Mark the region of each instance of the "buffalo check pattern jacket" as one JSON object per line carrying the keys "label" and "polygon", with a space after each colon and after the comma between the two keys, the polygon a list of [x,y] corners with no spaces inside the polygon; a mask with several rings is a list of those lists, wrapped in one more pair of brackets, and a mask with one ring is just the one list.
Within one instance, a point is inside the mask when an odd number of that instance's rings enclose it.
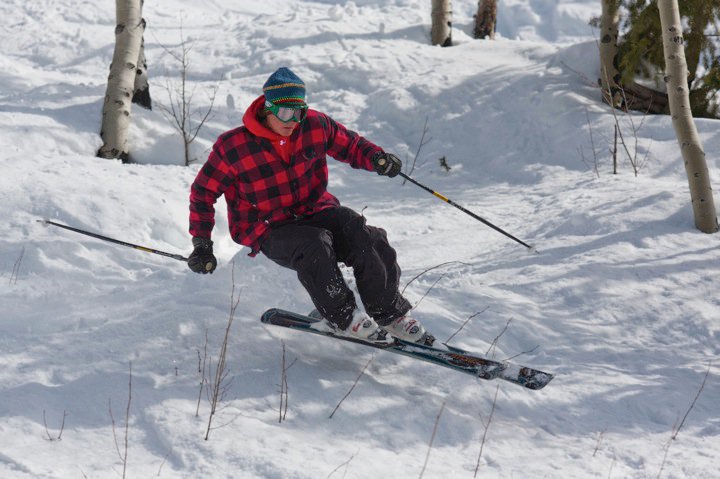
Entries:
{"label": "buffalo check pattern jacket", "polygon": [[310,109],[306,119],[297,126],[290,137],[277,136],[256,118],[264,103],[264,96],[260,96],[248,109],[243,118],[244,125],[220,135],[203,167],[199,171],[191,187],[190,200],[190,234],[195,237],[210,238],[215,222],[215,202],[221,195],[225,195],[230,232],[234,241],[251,248],[250,256],[255,256],[259,251],[263,238],[271,228],[339,204],[339,200],[327,191],[328,181],[327,155],[354,168],[373,171],[372,158],[381,148],[322,113]]}

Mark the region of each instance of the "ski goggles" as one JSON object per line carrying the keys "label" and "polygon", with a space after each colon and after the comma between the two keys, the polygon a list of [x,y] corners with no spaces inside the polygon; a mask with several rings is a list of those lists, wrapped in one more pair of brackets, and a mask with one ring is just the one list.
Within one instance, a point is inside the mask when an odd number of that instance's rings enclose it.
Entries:
{"label": "ski goggles", "polygon": [[265,108],[278,118],[282,123],[286,123],[293,121],[300,123],[306,118],[308,110],[308,106],[306,105],[289,107],[276,105],[269,101],[265,101]]}

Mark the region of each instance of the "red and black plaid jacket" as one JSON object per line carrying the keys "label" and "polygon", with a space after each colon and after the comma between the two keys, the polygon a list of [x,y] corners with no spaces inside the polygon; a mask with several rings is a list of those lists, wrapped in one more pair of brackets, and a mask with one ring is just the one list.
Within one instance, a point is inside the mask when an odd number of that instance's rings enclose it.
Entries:
{"label": "red and black plaid jacket", "polygon": [[219,196],[225,195],[231,236],[236,242],[251,248],[250,256],[255,256],[260,248],[260,244],[270,227],[330,207],[339,206],[339,200],[327,191],[328,179],[326,155],[356,168],[373,171],[372,157],[380,148],[322,113],[310,109],[305,120],[297,126],[290,137],[283,137],[274,133],[257,120],[257,113],[265,102],[262,95],[248,109],[243,118],[244,125],[221,135],[215,143],[207,161],[201,169],[191,187],[190,200],[190,234],[195,237],[210,238],[215,222],[215,202]]}

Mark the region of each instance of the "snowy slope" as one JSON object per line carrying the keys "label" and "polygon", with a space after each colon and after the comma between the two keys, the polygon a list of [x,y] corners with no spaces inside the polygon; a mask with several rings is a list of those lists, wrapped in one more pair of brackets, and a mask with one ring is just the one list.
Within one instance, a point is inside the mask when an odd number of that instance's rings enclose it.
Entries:
{"label": "snowy slope", "polygon": [[[214,478],[420,477],[473,477],[496,387],[499,394],[479,465],[479,478],[633,477],[717,478],[720,429],[718,373],[720,306],[715,283],[720,273],[718,235],[703,235],[693,227],[687,181],[669,118],[620,115],[632,149],[644,163],[637,177],[622,154],[619,175],[613,175],[609,152],[614,121],[593,87],[598,58],[587,20],[600,9],[596,0],[502,1],[497,42],[471,40],[475,0],[453,1],[455,48],[429,46],[430,1],[409,0],[145,2],[146,42],[154,100],[166,101],[166,86],[177,79],[177,64],[165,50],[179,47],[179,23],[192,47],[190,74],[197,107],[206,110],[217,87],[216,109],[192,151],[200,162],[183,168],[180,140],[160,112],[133,110],[131,165],[96,159],[101,102],[113,47],[114,9],[114,1],[6,0],[0,8],[0,216],[6,220],[0,239],[0,478],[118,477],[123,471],[114,440],[110,407],[122,441],[130,362],[132,377],[127,477]],[[271,305],[306,312],[311,304],[293,274],[260,257],[252,259],[229,238],[223,213],[214,232],[220,266],[213,276],[192,275],[183,263],[38,224],[42,217],[168,252],[188,255],[187,198],[191,182],[217,134],[237,125],[267,76],[280,65],[291,66],[308,84],[310,103],[412,163],[427,117],[428,133],[413,176],[539,249],[532,253],[412,185],[331,164],[331,192],[388,231],[408,283],[406,295],[417,307],[415,314],[443,341],[479,312],[451,341],[458,346],[485,353],[500,334],[494,354],[554,372],[557,378],[541,392],[481,381],[405,358],[261,325],[258,316]],[[240,301],[230,334],[228,364],[232,381],[208,442],[203,440],[210,406],[203,398],[197,418],[198,362],[207,331],[209,353],[216,359],[228,318],[233,280]],[[718,182],[720,130],[718,121],[698,120],[713,181]],[[283,343],[288,363],[289,404],[286,421],[278,423]],[[697,394],[709,367],[707,381],[662,464],[670,436]],[[370,366],[332,420],[327,418],[371,358]],[[444,403],[431,450],[427,453],[435,422]],[[437,160],[444,155],[452,169],[444,171]],[[61,441],[47,440],[57,436],[66,413]]]}

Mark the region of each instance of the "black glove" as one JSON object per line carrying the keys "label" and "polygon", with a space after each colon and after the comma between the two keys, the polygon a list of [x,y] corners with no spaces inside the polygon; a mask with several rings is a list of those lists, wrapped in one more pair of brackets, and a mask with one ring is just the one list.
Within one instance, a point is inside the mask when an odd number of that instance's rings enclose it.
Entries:
{"label": "black glove", "polygon": [[375,171],[380,175],[384,175],[392,178],[396,176],[400,173],[402,166],[401,160],[395,155],[383,152],[379,152],[374,155],[372,159]]}
{"label": "black glove", "polygon": [[196,273],[200,273],[204,274],[211,273],[216,269],[217,261],[213,253],[213,243],[210,239],[195,237],[193,237],[192,241],[194,248],[188,260],[188,265],[191,270]]}

